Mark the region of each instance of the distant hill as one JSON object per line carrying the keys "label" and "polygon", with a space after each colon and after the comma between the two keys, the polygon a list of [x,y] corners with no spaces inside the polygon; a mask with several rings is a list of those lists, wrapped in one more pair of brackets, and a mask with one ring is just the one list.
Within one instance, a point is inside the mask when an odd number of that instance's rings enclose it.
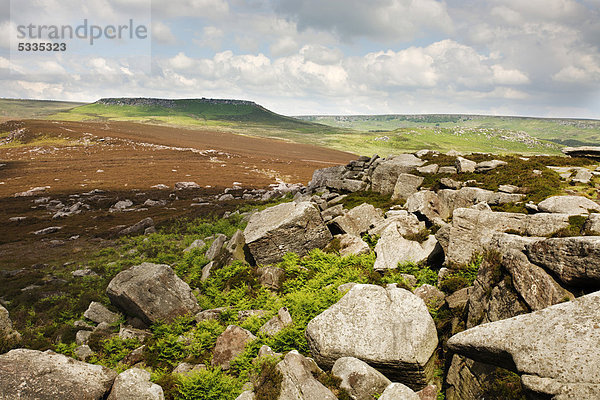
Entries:
{"label": "distant hill", "polygon": [[8,119],[30,119],[45,118],[58,112],[64,111],[87,104],[88,103],[44,100],[7,99],[0,99],[0,118],[5,120]]}

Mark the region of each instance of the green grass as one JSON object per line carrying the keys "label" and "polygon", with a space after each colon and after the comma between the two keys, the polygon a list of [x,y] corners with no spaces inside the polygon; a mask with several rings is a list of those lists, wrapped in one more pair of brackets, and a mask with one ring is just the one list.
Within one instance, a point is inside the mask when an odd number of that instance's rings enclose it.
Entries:
{"label": "green grass", "polygon": [[0,99],[0,117],[4,117],[14,119],[30,119],[45,118],[51,115],[87,104],[85,103],[68,102],[58,101],[34,100],[4,99]]}

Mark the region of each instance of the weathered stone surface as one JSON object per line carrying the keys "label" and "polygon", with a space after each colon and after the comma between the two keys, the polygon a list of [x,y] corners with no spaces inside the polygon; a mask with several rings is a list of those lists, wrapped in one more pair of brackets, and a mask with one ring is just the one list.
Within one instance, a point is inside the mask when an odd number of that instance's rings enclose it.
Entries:
{"label": "weathered stone surface", "polygon": [[301,355],[295,350],[288,352],[281,362],[277,364],[276,368],[283,376],[280,393],[278,400],[335,400],[336,398],[331,391],[314,378],[313,373],[319,373],[319,368],[312,360]]}
{"label": "weathered stone surface", "polygon": [[478,172],[486,172],[496,168],[500,166],[508,164],[507,163],[507,162],[499,160],[491,160],[489,161],[485,161],[477,163],[475,167],[475,171]]}
{"label": "weathered stone surface", "polygon": [[457,170],[458,173],[461,173],[474,172],[476,168],[477,164],[476,162],[466,159],[462,157],[457,157],[455,162],[455,166]]}
{"label": "weathered stone surface", "polygon": [[456,355],[452,355],[451,363],[446,376],[447,387],[446,390],[446,400],[481,400],[483,393],[482,386],[487,379],[494,373],[496,367],[475,361],[467,358]]}
{"label": "weathered stone surface", "polygon": [[213,241],[208,249],[205,254],[205,258],[210,261],[212,261],[219,256],[223,249],[224,244],[227,240],[227,236],[222,234],[218,234]]}
{"label": "weathered stone surface", "polygon": [[329,182],[333,180],[341,179],[341,177],[345,171],[345,166],[335,166],[331,167],[322,169],[318,169],[314,171],[311,181],[309,183],[309,189],[313,189],[321,187],[327,187]]}
{"label": "weathered stone surface", "polygon": [[339,239],[340,246],[340,250],[339,252],[341,256],[367,254],[370,252],[370,248],[366,242],[359,237],[354,235],[345,234],[336,237]]}
{"label": "weathered stone surface", "polygon": [[498,189],[500,192],[509,193],[515,193],[519,191],[519,187],[514,185],[499,185]]}
{"label": "weathered stone surface", "polygon": [[457,181],[453,179],[446,177],[440,179],[440,184],[445,188],[447,188],[457,190],[465,186],[465,183],[461,181]]}
{"label": "weathered stone surface", "polygon": [[591,212],[600,212],[600,205],[591,200],[581,196],[554,196],[544,200],[538,204],[539,211],[550,213],[577,214],[587,214]]}
{"label": "weathered stone surface", "polygon": [[442,166],[440,167],[439,168],[438,173],[443,174],[456,174],[457,172],[457,171],[456,167],[452,166]]}
{"label": "weathered stone surface", "polygon": [[94,353],[88,345],[81,345],[77,347],[76,347],[73,352],[76,357],[81,361],[86,361],[89,357],[93,355]]}
{"label": "weathered stone surface", "polygon": [[256,262],[260,264],[268,264],[280,261],[287,252],[294,252],[300,255],[304,255],[309,251],[315,248],[324,248],[332,238],[331,234],[323,222],[320,213],[311,202],[292,203],[282,204],[268,208],[261,212],[253,214],[244,232],[247,244]]}
{"label": "weathered stone surface", "polygon": [[63,399],[100,400],[106,397],[117,375],[114,371],[101,366],[88,364],[53,352],[49,350],[44,352],[24,349],[16,349],[0,356],[0,400],[28,399],[47,400]]}
{"label": "weathered stone surface", "polygon": [[340,387],[346,391],[353,400],[371,400],[375,394],[379,394],[383,392],[387,386],[391,384],[391,381],[378,371],[364,362],[354,357],[342,357],[335,361],[332,370],[332,375],[337,378],[341,379]]}
{"label": "weathered stone surface", "polygon": [[402,154],[397,156],[391,157],[381,162],[373,171],[371,179],[371,190],[383,194],[392,194],[400,173],[409,173],[417,167],[422,166],[425,162],[411,154]]}
{"label": "weathered stone surface", "polygon": [[356,357],[375,367],[391,379],[397,378],[411,387],[422,388],[432,373],[432,363],[429,362],[438,342],[435,326],[426,306],[421,299],[408,291],[392,286],[385,288],[379,286],[357,284],[335,304],[309,322],[306,331],[306,336],[312,353],[319,365],[330,368],[339,357]]}
{"label": "weathered stone surface", "polygon": [[375,270],[393,269],[397,267],[399,262],[412,262],[416,263],[428,260],[434,253],[437,243],[435,236],[431,235],[425,242],[421,243],[405,239],[400,233],[395,224],[391,224],[383,232],[375,247],[375,253],[378,255],[374,265]]}
{"label": "weathered stone surface", "polygon": [[592,146],[582,146],[578,147],[566,147],[561,150],[563,153],[572,157],[583,157],[595,159],[600,159],[600,147]]}
{"label": "weathered stone surface", "polygon": [[526,248],[528,258],[534,263],[554,272],[564,284],[588,287],[590,286],[598,287],[600,283],[600,237],[596,236],[583,236],[581,237],[551,238],[536,241],[527,245]]}
{"label": "weathered stone surface", "polygon": [[335,226],[336,229],[343,233],[359,236],[363,233],[369,230],[370,227],[384,220],[382,210],[376,208],[370,204],[364,203],[354,208],[343,215],[338,217],[334,218],[331,224]]}
{"label": "weathered stone surface", "polygon": [[334,190],[342,192],[354,192],[361,191],[366,189],[368,185],[365,181],[356,179],[331,179],[327,181],[327,187]]}
{"label": "weathered stone surface", "polygon": [[436,400],[437,398],[438,393],[438,389],[435,385],[431,384],[416,393],[420,400]]}
{"label": "weathered stone surface", "polygon": [[344,211],[343,206],[342,204],[338,204],[336,205],[328,208],[324,210],[321,214],[324,221],[327,222],[339,216],[343,215]]}
{"label": "weathered stone surface", "polygon": [[257,273],[259,277],[259,283],[267,288],[275,290],[279,290],[280,289],[285,277],[285,272],[282,268],[276,267],[267,266],[265,267],[261,267],[257,269]]}
{"label": "weathered stone surface", "polygon": [[420,400],[418,395],[410,388],[400,383],[392,383],[387,387],[379,398],[379,400]]}
{"label": "weathered stone surface", "polygon": [[120,373],[115,380],[109,396],[107,400],[163,400],[164,396],[162,387],[150,381],[151,374],[147,371],[137,368],[132,368]]}
{"label": "weathered stone surface", "polygon": [[194,189],[198,189],[202,187],[195,182],[176,182],[174,186],[175,190],[181,190]]}
{"label": "weathered stone surface", "polygon": [[144,263],[121,272],[111,280],[106,290],[108,296],[112,303],[125,313],[139,318],[147,324],[163,321],[172,321],[176,316],[199,312],[199,306],[190,288],[185,282],[175,275],[174,271],[167,265]]}
{"label": "weathered stone surface", "polygon": [[530,389],[543,394],[553,385],[552,395],[564,395],[556,392],[561,386],[575,388],[582,386],[586,390],[591,389],[595,397],[600,396],[600,330],[597,326],[600,319],[600,292],[596,292],[565,303],[555,305],[529,314],[521,315],[508,319],[474,327],[451,337],[448,342],[448,348],[457,353],[476,360],[509,369],[524,375],[535,376],[544,380],[530,379],[526,380]]}
{"label": "weathered stone surface", "polygon": [[195,319],[198,323],[202,321],[209,320],[217,320],[225,309],[226,308],[222,307],[220,308],[205,310],[204,310],[200,312],[195,315]]}
{"label": "weathered stone surface", "polygon": [[253,400],[255,399],[255,395],[253,391],[249,390],[247,390],[243,392],[234,400]]}
{"label": "weathered stone surface", "polygon": [[124,229],[119,232],[120,235],[133,235],[137,234],[144,233],[147,228],[155,227],[154,226],[154,222],[152,218],[148,217],[144,219],[131,226]]}
{"label": "weathered stone surface", "polygon": [[[9,348],[16,346],[21,340],[21,335],[17,331],[12,328],[12,322],[9,317],[9,312],[0,304],[0,341],[4,342],[4,346],[6,347],[5,351]],[[0,350],[2,350],[1,346]]]}
{"label": "weathered stone surface", "polygon": [[131,339],[135,339],[141,343],[145,342],[152,337],[152,333],[148,331],[143,330],[130,327],[122,326],[119,331],[119,338],[123,340]]}
{"label": "weathered stone surface", "polygon": [[293,321],[289,312],[286,307],[281,307],[278,311],[277,315],[276,315],[268,321],[259,329],[259,333],[263,333],[268,336],[272,336],[277,334],[284,328],[293,324]]}
{"label": "weathered stone surface", "polygon": [[423,177],[410,174],[403,173],[399,175],[393,190],[392,196],[392,200],[407,199],[411,195],[417,192],[424,179]]}
{"label": "weathered stone surface", "polygon": [[244,351],[245,345],[257,338],[250,331],[234,325],[229,325],[226,329],[217,339],[213,353],[213,357],[211,362],[212,366],[218,366],[227,371],[230,367],[230,362],[236,357]]}
{"label": "weathered stone surface", "polygon": [[434,191],[419,191],[408,198],[405,205],[408,212],[413,213],[424,218],[432,224],[440,224],[440,221],[446,220],[451,215],[446,203],[442,201]]}
{"label": "weathered stone surface", "polygon": [[452,310],[463,310],[468,303],[470,294],[473,288],[471,286],[459,290],[446,297],[445,300],[448,306]]}
{"label": "weathered stone surface", "polygon": [[96,302],[91,302],[88,308],[84,313],[84,317],[94,322],[99,323],[105,322],[109,324],[113,324],[117,322],[120,318],[119,314],[109,311],[105,306],[100,303]]}
{"label": "weathered stone surface", "polygon": [[438,173],[439,168],[438,164],[431,164],[429,165],[424,166],[420,167],[417,167],[416,170],[421,173],[431,174],[435,174]]}
{"label": "weathered stone surface", "polygon": [[589,184],[593,176],[590,170],[583,168],[578,168],[576,173],[572,180],[573,182],[583,184]]}
{"label": "weathered stone surface", "polygon": [[421,286],[414,290],[414,294],[423,300],[426,305],[430,308],[439,309],[443,305],[445,297],[444,293],[435,287],[428,284],[426,284]]}
{"label": "weathered stone surface", "polygon": [[207,369],[205,364],[195,364],[184,362],[182,362],[177,365],[173,370],[173,374],[186,375],[188,376],[193,374],[198,371],[206,370]]}
{"label": "weathered stone surface", "polygon": [[484,243],[489,241],[494,232],[514,231],[527,236],[547,236],[562,228],[569,227],[569,214],[551,214],[543,213],[530,215],[517,213],[507,213],[483,211],[473,209],[461,208],[454,210],[452,225],[449,236],[449,241],[446,256],[447,261],[459,264],[467,263],[474,252],[482,252]]}
{"label": "weathered stone surface", "polygon": [[419,220],[417,216],[404,210],[395,210],[386,212],[386,218],[377,222],[368,232],[371,235],[376,235],[381,236],[386,228],[390,225],[395,225],[401,235],[416,234],[426,227],[425,223]]}
{"label": "weathered stone surface", "polygon": [[196,239],[185,249],[182,251],[185,253],[192,251],[192,250],[197,248],[199,249],[205,246],[207,244],[201,239]]}
{"label": "weathered stone surface", "polygon": [[446,206],[449,212],[458,208],[466,208],[476,204],[484,202],[490,205],[498,205],[520,201],[524,195],[520,194],[511,194],[499,192],[495,192],[475,187],[464,187],[458,190],[444,189],[437,192],[439,198]]}

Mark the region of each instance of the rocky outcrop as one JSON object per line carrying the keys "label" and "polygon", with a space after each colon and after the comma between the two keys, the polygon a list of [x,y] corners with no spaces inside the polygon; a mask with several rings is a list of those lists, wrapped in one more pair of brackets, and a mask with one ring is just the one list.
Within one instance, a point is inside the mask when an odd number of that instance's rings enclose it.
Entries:
{"label": "rocky outcrop", "polygon": [[437,333],[432,319],[423,301],[408,291],[392,286],[385,288],[379,286],[358,284],[351,289],[338,302],[309,322],[305,332],[312,353],[318,364],[329,369],[340,357],[354,357],[362,360],[379,370],[391,379],[396,378],[414,388],[420,388],[425,385],[432,373],[431,357],[438,343]]}
{"label": "rocky outcrop", "polygon": [[432,224],[442,225],[442,221],[447,219],[451,215],[451,211],[445,202],[441,200],[439,196],[434,191],[419,191],[408,198],[405,206],[409,213],[413,213]]}
{"label": "rocky outcrop", "polygon": [[600,330],[597,326],[597,322],[600,318],[600,291],[565,303],[556,305],[528,314],[471,328],[452,337],[448,342],[449,349],[464,356],[486,363],[509,369],[523,375],[523,382],[528,391],[556,398],[594,398],[600,396]]}
{"label": "rocky outcrop", "polygon": [[12,325],[12,321],[10,320],[9,313],[1,304],[0,307],[0,352],[5,351],[19,344],[21,340],[21,335],[17,331],[13,329]]}
{"label": "rocky outcrop", "polygon": [[359,359],[352,357],[341,357],[334,364],[331,372],[334,377],[341,379],[340,388],[346,391],[353,400],[369,400],[373,399],[374,395],[382,393],[386,387],[390,385],[391,381],[378,371]]}
{"label": "rocky outcrop", "polygon": [[582,157],[589,158],[597,160],[600,160],[600,147],[594,146],[581,146],[579,147],[566,147],[560,150],[567,155],[573,157]]}
{"label": "rocky outcrop", "polygon": [[96,302],[91,302],[88,308],[84,313],[84,317],[98,324],[105,322],[109,324],[113,324],[117,322],[120,318],[119,314],[109,311],[105,306],[100,303]]}
{"label": "rocky outcrop", "polygon": [[115,380],[109,396],[106,400],[138,400],[142,399],[147,400],[163,400],[164,396],[162,387],[150,381],[151,374],[147,371],[137,368],[132,368],[120,373]]}
{"label": "rocky outcrop", "polygon": [[393,192],[400,174],[412,172],[415,168],[423,165],[425,162],[411,154],[402,154],[388,158],[380,162],[373,171],[371,179],[371,190],[382,194],[391,195]]}
{"label": "rocky outcrop", "polygon": [[423,177],[410,174],[403,173],[399,175],[393,190],[392,196],[392,200],[406,199],[413,194],[417,192],[424,180]]}
{"label": "rocky outcrop", "polygon": [[302,255],[315,248],[324,248],[332,238],[331,234],[325,225],[317,208],[310,202],[293,203],[282,204],[268,208],[261,212],[253,214],[244,232],[247,245],[256,262],[260,264],[268,264],[280,261],[286,253],[292,252]]}
{"label": "rocky outcrop", "polygon": [[219,366],[225,370],[229,370],[231,361],[244,351],[246,344],[247,344],[256,339],[256,338],[250,331],[234,325],[229,325],[226,329],[217,339],[213,353],[213,357],[211,362],[212,366]]}
{"label": "rocky outcrop", "polygon": [[412,390],[408,387],[400,383],[393,383],[387,387],[379,398],[379,400],[420,400],[420,397]]}
{"label": "rocky outcrop", "polygon": [[499,192],[495,192],[475,187],[464,187],[458,190],[446,189],[439,190],[437,194],[440,199],[445,205],[450,212],[458,208],[467,208],[480,203],[486,203],[489,205],[499,205],[521,201],[524,195],[520,194],[512,194]]}
{"label": "rocky outcrop", "polygon": [[542,212],[552,213],[575,214],[587,214],[593,212],[600,212],[600,205],[597,203],[591,200],[581,196],[553,196],[544,200],[537,205],[539,210]]}
{"label": "rocky outcrop", "polygon": [[344,214],[333,219],[330,225],[333,226],[333,230],[342,233],[358,236],[368,231],[373,226],[383,221],[383,212],[370,204],[364,203],[353,208]]}
{"label": "rocky outcrop", "polygon": [[344,234],[336,237],[339,241],[340,248],[339,252],[341,256],[367,254],[370,252],[370,248],[368,244],[358,236]]}
{"label": "rocky outcrop", "polygon": [[112,279],[105,291],[112,303],[128,315],[136,317],[149,324],[161,321],[172,321],[176,316],[199,312],[199,307],[197,301],[188,285],[175,275],[174,271],[167,265],[144,263],[121,272]]}
{"label": "rocky outcrop", "polygon": [[279,309],[277,314],[268,321],[259,329],[259,333],[267,334],[267,336],[271,336],[275,335],[280,332],[284,328],[293,324],[293,321],[289,312],[285,306]]}
{"label": "rocky outcrop", "polygon": [[4,400],[23,399],[51,400],[64,399],[100,400],[106,397],[117,375],[113,370],[97,365],[88,364],[48,350],[44,352],[24,349],[17,349],[0,356],[0,399]]}
{"label": "rocky outcrop", "polygon": [[390,224],[383,232],[375,247],[375,253],[378,255],[374,265],[374,270],[396,269],[399,263],[411,262],[416,263],[422,262],[434,257],[437,246],[437,241],[433,235],[429,235],[428,239],[422,243],[415,241],[405,239],[401,234],[395,224]]}
{"label": "rocky outcrop", "polygon": [[278,400],[335,400],[336,396],[313,376],[318,375],[321,371],[312,359],[306,358],[294,350],[288,353],[281,362],[277,364],[276,369],[282,374],[282,379],[280,393]]}

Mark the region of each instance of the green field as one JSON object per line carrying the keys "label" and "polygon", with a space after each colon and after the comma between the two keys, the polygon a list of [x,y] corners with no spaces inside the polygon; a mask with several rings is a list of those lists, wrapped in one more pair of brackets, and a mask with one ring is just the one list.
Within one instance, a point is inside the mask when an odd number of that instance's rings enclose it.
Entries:
{"label": "green field", "polygon": [[85,103],[68,102],[58,101],[32,100],[0,99],[0,118],[21,119],[29,119],[44,118],[57,113],[87,104]]}
{"label": "green field", "polygon": [[560,154],[561,146],[600,145],[600,120],[553,119],[467,115],[382,115],[360,116],[304,116],[293,118],[274,113],[252,102],[200,99],[165,100],[161,99],[131,99],[123,98],[102,100],[91,104],[65,103],[40,101],[0,100],[0,115],[18,118],[41,118],[70,121],[125,121],[200,129],[220,130],[245,135],[268,137],[322,146],[364,155],[379,154],[383,156],[427,148],[444,152],[448,151],[535,154]]}

